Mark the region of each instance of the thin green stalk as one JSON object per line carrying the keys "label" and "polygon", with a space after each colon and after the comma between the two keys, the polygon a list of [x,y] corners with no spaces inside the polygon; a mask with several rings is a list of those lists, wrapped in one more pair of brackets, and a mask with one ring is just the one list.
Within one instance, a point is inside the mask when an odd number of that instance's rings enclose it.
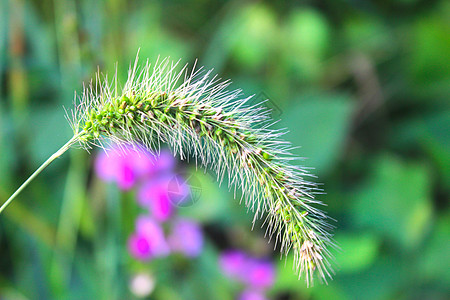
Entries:
{"label": "thin green stalk", "polygon": [[77,133],[79,134],[74,135],[68,142],[52,155],[25,181],[9,198],[9,199],[4,202],[0,208],[0,215],[6,207],[15,199],[17,195],[19,195],[22,190],[32,181],[49,165],[57,158],[59,157],[70,148],[73,144],[77,142],[79,137],[82,133]]}

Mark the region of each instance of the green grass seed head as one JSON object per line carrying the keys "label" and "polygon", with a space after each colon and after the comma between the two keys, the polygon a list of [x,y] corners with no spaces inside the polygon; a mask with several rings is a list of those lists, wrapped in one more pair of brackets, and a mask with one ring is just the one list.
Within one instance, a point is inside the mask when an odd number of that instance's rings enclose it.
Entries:
{"label": "green grass seed head", "polygon": [[280,137],[280,132],[270,129],[272,121],[263,107],[248,104],[251,97],[242,98],[239,91],[228,91],[229,81],[221,81],[209,71],[195,70],[189,73],[185,65],[177,72],[177,64],[165,59],[151,66],[148,62],[139,68],[137,58],[135,65],[130,69],[128,79],[122,90],[115,90],[115,86],[105,79],[97,82],[84,90],[82,96],[77,99],[71,124],[78,141],[87,149],[96,146],[105,147],[108,143],[123,144],[140,144],[152,151],[158,151],[161,143],[168,143],[174,154],[183,159],[189,154],[205,167],[213,169],[217,174],[229,173],[229,186],[234,189],[240,188],[245,203],[254,214],[254,222],[264,216],[268,234],[280,245],[282,254],[286,255],[292,250],[295,263],[294,268],[300,277],[304,277],[308,284],[313,281],[315,272],[324,281],[331,277],[331,256],[329,249],[333,244],[326,214],[316,207],[321,203],[313,197],[318,190],[316,185],[304,179],[310,175],[303,167],[292,165],[291,145]]}

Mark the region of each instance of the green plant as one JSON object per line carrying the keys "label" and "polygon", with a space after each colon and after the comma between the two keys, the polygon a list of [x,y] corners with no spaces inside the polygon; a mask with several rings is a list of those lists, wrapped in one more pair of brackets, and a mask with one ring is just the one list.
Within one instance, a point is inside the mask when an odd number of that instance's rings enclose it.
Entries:
{"label": "green plant", "polygon": [[65,145],[48,159],[0,208],[0,212],[49,164],[76,143],[87,149],[97,146],[104,147],[109,143],[120,145],[142,145],[152,151],[158,151],[161,143],[167,143],[182,160],[191,155],[202,165],[214,169],[220,182],[227,172],[230,187],[241,188],[244,201],[247,207],[254,212],[254,222],[266,213],[267,232],[281,244],[281,252],[287,254],[293,247],[295,268],[300,276],[304,275],[308,285],[313,279],[313,275],[316,270],[322,280],[331,279],[329,247],[333,245],[326,214],[316,207],[321,202],[313,198],[318,189],[315,184],[304,179],[310,175],[304,168],[290,164],[295,158],[289,152],[291,144],[281,139],[283,132],[271,129],[272,121],[269,116],[269,111],[260,104],[251,106],[247,103],[251,98],[240,99],[241,90],[227,91],[229,81],[222,81],[215,76],[211,76],[211,71],[203,72],[201,68],[188,73],[186,65],[178,72],[177,64],[166,58],[152,67],[148,61],[142,68],[138,68],[138,56],[134,65],[129,71],[128,80],[120,92],[116,77],[111,82],[97,74],[96,81],[83,90],[83,94],[77,100],[69,118],[74,135]]}

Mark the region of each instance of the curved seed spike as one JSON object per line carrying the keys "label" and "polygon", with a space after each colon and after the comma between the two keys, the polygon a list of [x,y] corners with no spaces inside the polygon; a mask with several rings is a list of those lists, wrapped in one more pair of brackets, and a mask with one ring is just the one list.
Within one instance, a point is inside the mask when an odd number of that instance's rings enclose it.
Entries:
{"label": "curved seed spike", "polygon": [[107,143],[126,144],[140,144],[152,151],[159,151],[160,142],[167,143],[175,154],[182,159],[190,154],[205,167],[213,168],[219,179],[228,174],[230,184],[235,190],[240,187],[247,207],[255,213],[254,221],[266,214],[267,233],[280,243],[282,254],[286,255],[291,249],[294,253],[295,269],[300,276],[304,276],[308,284],[313,280],[313,274],[317,273],[319,278],[326,282],[332,272],[330,264],[332,257],[328,249],[334,245],[328,231],[330,227],[325,221],[327,216],[315,206],[322,203],[313,197],[319,189],[304,178],[310,176],[306,169],[292,165],[291,145],[280,138],[281,131],[269,129],[273,122],[268,116],[268,111],[261,104],[251,106],[247,104],[250,98],[240,98],[240,91],[228,91],[229,81],[221,81],[215,76],[211,77],[211,71],[205,72],[200,70],[188,72],[185,65],[180,72],[175,71],[178,65],[165,58],[152,68],[148,62],[140,68],[138,58],[128,72],[128,79],[121,91],[117,91],[117,84],[110,84],[107,79],[97,81],[86,88],[76,102],[71,124],[78,141],[86,149]]}

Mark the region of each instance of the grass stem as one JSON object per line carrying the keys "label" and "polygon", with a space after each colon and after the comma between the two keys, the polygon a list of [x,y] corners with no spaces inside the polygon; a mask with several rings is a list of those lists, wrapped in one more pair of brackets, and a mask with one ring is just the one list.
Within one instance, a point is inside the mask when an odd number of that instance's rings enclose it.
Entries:
{"label": "grass stem", "polygon": [[0,215],[6,207],[13,201],[28,184],[32,181],[49,165],[56,159],[59,157],[69,149],[72,145],[78,141],[78,137],[82,134],[80,133],[75,135],[64,145],[57,151],[53,154],[34,172],[16,191],[4,202],[0,208]]}

